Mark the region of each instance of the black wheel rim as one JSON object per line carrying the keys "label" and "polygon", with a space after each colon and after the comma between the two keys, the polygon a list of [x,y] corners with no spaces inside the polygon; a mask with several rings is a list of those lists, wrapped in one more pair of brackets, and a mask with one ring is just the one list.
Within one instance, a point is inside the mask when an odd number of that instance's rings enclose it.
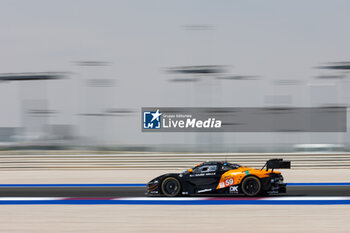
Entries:
{"label": "black wheel rim", "polygon": [[259,185],[258,181],[254,179],[250,179],[245,182],[244,188],[246,192],[246,193],[251,194],[256,194],[259,190]]}
{"label": "black wheel rim", "polygon": [[164,185],[163,188],[164,186],[164,191],[169,195],[173,195],[177,194],[179,186],[176,180],[167,180]]}

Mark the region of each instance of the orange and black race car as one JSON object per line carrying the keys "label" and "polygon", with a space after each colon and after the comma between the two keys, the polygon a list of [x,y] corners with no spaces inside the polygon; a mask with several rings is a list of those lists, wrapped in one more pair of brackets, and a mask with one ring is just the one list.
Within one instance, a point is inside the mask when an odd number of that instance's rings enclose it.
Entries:
{"label": "orange and black race car", "polygon": [[212,194],[226,194],[252,196],[271,194],[286,193],[286,185],[283,181],[283,177],[280,172],[275,171],[273,169],[290,168],[290,161],[283,161],[283,159],[271,159],[266,162],[262,169],[256,169],[239,165],[234,163],[213,161],[206,162],[199,164],[192,168],[182,173],[171,173],[162,175],[150,181],[147,185],[147,190],[146,195],[151,196],[162,196],[162,195],[171,197],[183,195]]}

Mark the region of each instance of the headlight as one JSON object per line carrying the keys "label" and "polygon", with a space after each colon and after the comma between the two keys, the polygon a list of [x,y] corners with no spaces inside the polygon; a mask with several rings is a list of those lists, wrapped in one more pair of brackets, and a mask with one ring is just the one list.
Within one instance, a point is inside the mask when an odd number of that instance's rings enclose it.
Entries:
{"label": "headlight", "polygon": [[157,179],[156,180],[152,180],[147,184],[158,184],[159,182]]}

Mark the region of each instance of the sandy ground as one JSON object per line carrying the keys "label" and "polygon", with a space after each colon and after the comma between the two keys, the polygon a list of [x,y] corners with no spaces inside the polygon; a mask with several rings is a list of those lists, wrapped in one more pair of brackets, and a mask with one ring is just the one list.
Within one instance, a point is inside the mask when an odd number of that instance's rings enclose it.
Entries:
{"label": "sandy ground", "polygon": [[[13,170],[9,171],[0,171],[0,184],[41,184],[46,183],[50,184],[61,183],[145,183],[159,175],[170,172],[180,172],[183,170],[36,170],[16,171]],[[285,178],[285,182],[350,182],[350,169],[293,169],[289,170],[281,170]]]}
{"label": "sandy ground", "polygon": [[235,206],[137,206],[99,205],[95,206],[81,205],[60,206],[56,205],[48,206],[32,206],[0,206],[0,232],[18,233],[29,232],[35,233],[40,232],[62,233],[67,232],[83,232],[87,233],[116,232],[200,232],[267,232],[271,233],[284,232],[296,233],[305,232],[350,232],[350,206]]}

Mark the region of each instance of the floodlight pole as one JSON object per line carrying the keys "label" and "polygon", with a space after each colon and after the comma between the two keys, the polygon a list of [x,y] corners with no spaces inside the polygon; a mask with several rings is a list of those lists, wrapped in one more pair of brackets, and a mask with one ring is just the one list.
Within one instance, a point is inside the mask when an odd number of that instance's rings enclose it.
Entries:
{"label": "floodlight pole", "polygon": [[[35,81],[37,82],[39,81],[43,81],[44,86],[42,89],[44,93],[44,101],[47,101],[47,89],[45,81],[52,80],[61,79],[65,78],[65,77],[67,73],[61,72],[41,72],[35,73],[32,72],[28,73],[6,73],[0,74],[0,81],[5,82],[21,82],[20,89],[20,97],[22,116],[22,124],[24,128],[24,138],[27,138],[25,131],[28,130],[29,126],[30,125],[26,125],[26,115],[30,113],[25,111],[25,97],[23,96],[25,91],[26,91],[24,87],[24,81],[32,83]],[[50,113],[47,109],[46,102],[45,104],[44,109],[45,110],[40,113],[34,111],[34,112],[31,113],[34,114],[44,115],[44,125],[47,124],[46,120],[48,116],[49,118]],[[41,110],[43,109],[38,109]]]}
{"label": "floodlight pole", "polygon": [[[346,105],[346,109],[348,113],[348,104],[346,100],[344,102],[343,97],[343,92],[341,89],[344,83],[343,80],[348,77],[347,76],[346,73],[350,72],[350,62],[335,62],[331,63],[328,63],[327,65],[316,67],[320,69],[336,70],[346,72],[345,74],[336,76],[319,76],[316,78],[323,78],[332,79],[336,79],[337,81],[337,87],[338,91],[340,98],[339,96],[338,102],[342,103],[342,102]],[[340,139],[344,144],[346,140],[344,139],[346,138],[345,134],[340,135],[338,136],[343,138],[341,139]]]}
{"label": "floodlight pole", "polygon": [[[101,114],[100,111],[96,114],[95,110],[92,110],[93,114],[85,114],[90,112],[90,109],[87,108],[88,104],[87,101],[82,101],[88,99],[88,95],[89,95],[88,91],[86,87],[88,86],[93,87],[104,87],[104,85],[109,85],[101,83],[106,80],[97,79],[93,78],[91,79],[87,79],[81,76],[81,74],[77,74],[79,75],[79,80],[81,83],[81,85],[77,84],[84,89],[80,91],[83,94],[81,94],[78,102],[81,107],[80,110],[82,113],[77,114],[83,118],[81,122],[84,122],[84,123],[78,123],[83,125],[83,129],[87,130],[87,134],[88,133],[90,132],[88,126],[95,125],[99,125],[97,124],[85,124],[86,126],[85,128],[84,126],[85,120],[86,122],[86,117],[94,117],[105,116],[103,112]],[[73,64],[86,70],[89,68],[104,67],[110,66],[111,62],[101,61],[78,61],[73,63]],[[103,119],[100,129],[102,132],[100,139],[101,144],[104,145],[106,140],[105,133],[105,129],[107,128]],[[103,96],[105,100],[105,97],[106,93],[104,92],[103,91]],[[84,140],[81,141],[82,145],[84,145]]]}

